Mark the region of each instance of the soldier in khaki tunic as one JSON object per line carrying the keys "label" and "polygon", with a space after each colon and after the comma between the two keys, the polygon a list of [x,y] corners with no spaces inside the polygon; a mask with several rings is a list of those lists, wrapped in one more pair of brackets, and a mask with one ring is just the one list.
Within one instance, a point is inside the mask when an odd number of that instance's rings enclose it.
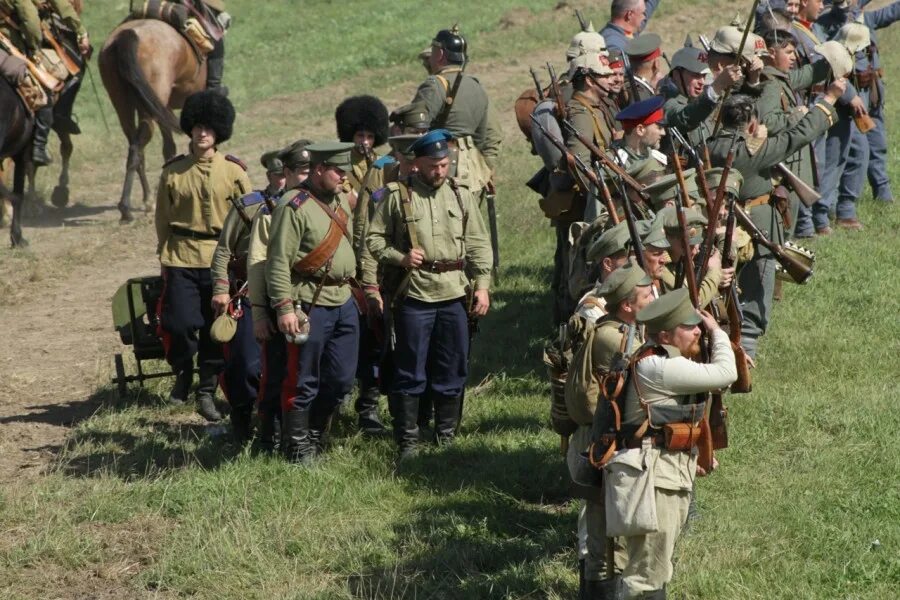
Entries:
{"label": "soldier in khaki tunic", "polygon": [[[356,273],[356,261],[352,244],[351,205],[344,187],[347,174],[352,167],[350,157],[353,143],[326,142],[308,145],[311,168],[309,178],[286,194],[273,215],[266,264],[266,282],[272,308],[276,311],[278,330],[296,342],[288,346],[287,372],[282,399],[282,439],[284,454],[292,463],[306,463],[324,450],[327,430],[334,412],[345,395],[351,390],[356,369],[359,341],[360,311],[350,288]],[[303,312],[298,316],[295,305]]]}
{"label": "soldier in khaki tunic", "polygon": [[280,179],[282,189],[277,196],[267,196],[253,220],[248,247],[247,265],[248,275],[248,294],[252,307],[253,328],[254,336],[261,347],[261,369],[257,407],[259,426],[256,439],[257,448],[265,454],[273,454],[280,447],[281,401],[281,390],[286,370],[287,350],[285,337],[278,332],[275,312],[270,306],[265,273],[272,214],[285,189],[294,189],[308,177],[310,154],[306,147],[312,143],[308,140],[302,139],[279,151],[267,168],[274,167],[276,161],[281,167]]}
{"label": "soldier in khaki tunic", "polygon": [[[604,300],[608,314],[588,327],[593,327],[593,333],[590,337],[591,350],[590,359],[590,371],[599,377],[611,370],[614,358],[622,346],[623,335],[628,337],[628,327],[636,327],[635,320],[636,314],[654,300],[651,286],[652,280],[634,262],[628,262],[608,275],[596,291],[596,295]],[[614,592],[619,586],[619,578],[607,579],[607,541],[603,497],[598,493],[586,495],[584,514],[587,552],[584,568],[585,580],[582,598],[612,598]],[[578,484],[579,462],[585,461],[580,455],[587,450],[591,440],[591,431],[597,398],[588,398],[595,404],[568,413],[575,419],[579,426],[570,441],[567,460],[573,480]],[[614,572],[621,573],[625,565],[624,547],[621,540],[616,540]],[[640,330],[636,330],[631,352],[636,350],[643,342]]]}
{"label": "soldier in khaki tunic", "polygon": [[456,168],[449,174],[479,197],[491,179],[497,166],[502,138],[502,134],[486,93],[478,79],[464,72],[467,56],[467,43],[455,27],[450,30],[440,30],[432,41],[432,51],[429,57],[432,74],[418,87],[413,103],[425,103],[430,120],[430,129],[446,128],[454,137]]}
{"label": "soldier in khaki tunic", "polygon": [[[419,398],[425,395],[431,398],[435,412],[435,439],[444,444],[453,440],[460,420],[466,375],[469,342],[466,290],[472,288],[472,316],[483,317],[489,309],[489,292],[492,255],[484,222],[473,194],[448,177],[451,134],[445,130],[434,130],[413,143],[409,149],[415,154],[416,175],[407,184],[398,182],[388,185],[390,193],[380,201],[367,238],[368,248],[385,270],[385,279],[392,305],[393,328],[396,339],[393,355],[394,369],[390,376],[389,405],[393,419],[394,435],[402,458],[414,454],[418,441]],[[470,283],[467,273],[475,280]]]}
{"label": "soldier in khaki tunic", "polygon": [[165,286],[161,301],[161,331],[167,359],[176,373],[176,381],[169,398],[172,403],[184,403],[193,379],[193,355],[198,354],[199,382],[197,398],[199,413],[212,422],[222,418],[214,402],[217,375],[222,366],[221,347],[210,340],[209,333],[214,316],[211,266],[218,239],[233,201],[241,198],[252,189],[243,163],[234,157],[221,154],[216,147],[230,138],[235,114],[231,102],[214,92],[200,92],[188,97],[180,117],[181,129],[191,137],[190,153],[176,157],[164,166],[159,182],[155,219],[159,255]]}
{"label": "soldier in khaki tunic", "polygon": [[[607,515],[616,514],[622,489],[618,487],[615,473],[630,456],[637,453],[655,478],[653,498],[658,524],[654,532],[626,536],[627,564],[623,572],[626,598],[662,600],[666,597],[665,587],[673,575],[672,557],[675,545],[687,517],[695,476],[704,472],[698,469],[698,453],[695,445],[681,449],[667,448],[662,429],[666,423],[684,423],[697,424],[702,413],[693,395],[726,388],[737,379],[734,356],[728,336],[709,313],[697,311],[691,306],[687,289],[679,289],[655,300],[637,314],[637,322],[646,326],[647,343],[636,353],[632,384],[626,386],[622,418],[627,450],[620,450],[606,465],[605,484],[612,487],[607,492]],[[701,322],[710,335],[711,359],[709,364],[698,363],[700,330],[698,326]],[[648,507],[628,506],[625,510],[642,511]]]}
{"label": "soldier in khaki tunic", "polygon": [[252,224],[260,212],[276,197],[281,193],[284,180],[281,161],[276,158],[277,151],[264,154],[261,161],[267,172],[268,184],[265,189],[253,191],[234,203],[225,220],[213,258],[212,273],[214,283],[212,303],[217,317],[226,311],[236,319],[237,327],[232,338],[223,344],[226,363],[220,384],[231,407],[230,418],[235,441],[241,445],[249,442],[252,434],[251,420],[252,410],[258,394],[260,371],[260,347],[254,336],[250,302],[243,287],[248,281],[248,256]]}

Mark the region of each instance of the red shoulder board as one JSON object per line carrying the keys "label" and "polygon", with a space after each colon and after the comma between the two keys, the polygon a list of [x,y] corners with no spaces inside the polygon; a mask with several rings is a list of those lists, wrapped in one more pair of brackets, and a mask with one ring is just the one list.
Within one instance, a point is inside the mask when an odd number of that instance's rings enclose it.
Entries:
{"label": "red shoulder board", "polygon": [[225,154],[225,159],[240,166],[244,171],[247,171],[247,164],[237,157],[233,155]]}
{"label": "red shoulder board", "polygon": [[308,192],[300,190],[297,195],[287,203],[294,208],[298,208],[310,198],[310,196]]}
{"label": "red shoulder board", "polygon": [[180,154],[175,156],[164,162],[163,167],[166,167],[173,163],[186,157],[188,155],[186,154]]}

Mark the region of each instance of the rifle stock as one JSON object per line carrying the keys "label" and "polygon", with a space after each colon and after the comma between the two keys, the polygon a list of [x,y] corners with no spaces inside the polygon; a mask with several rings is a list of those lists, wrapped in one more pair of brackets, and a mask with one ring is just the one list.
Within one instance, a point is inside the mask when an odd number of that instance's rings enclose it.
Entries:
{"label": "rifle stock", "polygon": [[782,183],[794,192],[806,207],[812,207],[815,203],[821,199],[821,195],[811,186],[801,178],[791,171],[783,162],[779,162],[775,168],[782,178]]}
{"label": "rifle stock", "polygon": [[590,140],[581,134],[568,119],[564,119],[563,124],[572,136],[573,134],[591,153],[594,158],[632,189],[644,200],[648,199],[647,195],[644,191],[645,186],[641,184],[630,175]]}
{"label": "rifle stock", "polygon": [[813,274],[812,269],[801,263],[786,253],[781,246],[767,238],[756,226],[749,217],[744,210],[735,205],[735,214],[737,219],[740,224],[750,235],[753,240],[770,251],[779,263],[796,283],[801,284],[805,284]]}
{"label": "rifle stock", "polygon": [[568,119],[568,112],[562,95],[555,69],[548,61],[547,67],[550,77],[550,93],[554,101],[556,108],[557,118],[563,120]]}
{"label": "rifle stock", "polygon": [[[741,344],[741,332],[742,316],[735,281],[732,282],[724,299],[729,326],[729,336],[735,356],[736,369],[738,377],[729,390],[733,393],[749,393],[752,389],[752,379],[749,368],[748,358]],[[735,200],[731,199],[729,206],[728,218],[726,222],[725,239],[723,246],[722,264],[724,268],[732,267],[734,263],[731,257],[732,251],[732,244],[735,225]]]}

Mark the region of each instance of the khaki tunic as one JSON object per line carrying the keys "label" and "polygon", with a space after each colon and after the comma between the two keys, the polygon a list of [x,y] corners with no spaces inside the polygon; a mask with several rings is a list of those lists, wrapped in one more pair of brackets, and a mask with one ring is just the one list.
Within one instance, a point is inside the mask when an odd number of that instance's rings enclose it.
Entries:
{"label": "khaki tunic", "polygon": [[38,5],[45,3],[49,5],[52,11],[59,16],[62,20],[71,30],[75,32],[78,38],[82,38],[87,32],[78,14],[75,10],[70,0],[32,0]]}
{"label": "khaki tunic", "polygon": [[227,294],[233,288],[228,267],[232,257],[246,260],[249,246],[252,222],[256,215],[264,204],[261,195],[256,202],[248,205],[256,195],[252,194],[241,199],[240,203],[243,214],[249,222],[245,222],[236,208],[232,207],[226,217],[213,258],[212,266],[213,294]]}
{"label": "khaki tunic", "polygon": [[[436,190],[417,177],[412,180],[411,198],[412,224],[426,261],[452,261],[464,259],[468,262],[467,270],[473,275],[475,289],[489,289],[491,279],[492,253],[484,221],[475,198],[467,188],[458,187],[459,200],[448,179]],[[409,240],[401,202],[400,183],[392,183],[387,186],[389,194],[379,202],[367,238],[367,246],[372,255],[382,266],[398,268],[409,249]],[[426,302],[437,302],[462,297],[468,285],[466,273],[460,270],[437,273],[416,269],[410,275],[408,296]]]}
{"label": "khaki tunic", "polygon": [[0,0],[0,16],[8,16],[19,26],[15,29],[0,18],[0,33],[8,37],[17,48],[28,54],[32,54],[40,48],[42,40],[41,22],[35,2],[31,0]]}
{"label": "khaki tunic", "polygon": [[[164,166],[158,186],[155,220],[158,244],[157,253],[163,266],[198,268],[210,268],[218,237],[222,230],[226,216],[232,205],[231,198],[239,199],[252,190],[251,184],[243,167],[217,151],[212,157],[199,159],[191,155],[180,156]],[[216,235],[211,239],[194,239],[173,231],[173,227],[206,235]]]}
{"label": "khaki tunic", "polygon": [[[316,202],[306,196],[311,193],[334,211],[339,207],[348,216],[347,229],[352,230],[352,214],[348,194],[328,195],[312,190],[306,181],[297,188],[286,191],[272,217],[266,264],[266,285],[271,301],[271,305],[280,316],[293,311],[292,303],[297,300],[308,303],[312,301],[317,285],[316,278],[326,277],[337,279],[354,278],[356,271],[356,261],[351,241],[343,234],[331,262],[331,270],[327,272],[325,264],[311,278],[302,276],[291,268],[323,241],[331,225],[332,219]],[[351,296],[349,284],[323,286],[317,298],[317,306],[342,306]]]}

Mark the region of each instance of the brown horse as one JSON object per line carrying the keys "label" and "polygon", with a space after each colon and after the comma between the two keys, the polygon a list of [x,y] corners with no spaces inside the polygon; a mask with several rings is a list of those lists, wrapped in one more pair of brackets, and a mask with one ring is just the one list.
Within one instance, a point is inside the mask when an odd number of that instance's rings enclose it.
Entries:
{"label": "brown horse", "polygon": [[26,170],[30,168],[31,156],[32,119],[16,91],[5,78],[0,77],[0,114],[5,115],[0,121],[0,160],[9,157],[14,161],[13,189],[11,193],[0,181],[0,197],[9,198],[12,206],[12,217],[10,225],[10,238],[13,247],[27,246],[27,241],[22,237],[21,216],[25,185]]}
{"label": "brown horse", "polygon": [[172,133],[180,131],[179,122],[171,110],[181,108],[186,97],[205,88],[206,78],[206,61],[200,61],[190,45],[181,34],[165,22],[147,19],[128,21],[116,28],[109,36],[99,54],[99,66],[103,83],[115,108],[123,131],[129,144],[125,179],[119,207],[122,222],[133,221],[130,203],[131,190],[136,173],[141,181],[145,211],[151,208],[150,191],[145,168],[144,149],[151,138],[154,121],[159,124],[163,142],[163,155],[166,161],[175,155],[176,147]]}

